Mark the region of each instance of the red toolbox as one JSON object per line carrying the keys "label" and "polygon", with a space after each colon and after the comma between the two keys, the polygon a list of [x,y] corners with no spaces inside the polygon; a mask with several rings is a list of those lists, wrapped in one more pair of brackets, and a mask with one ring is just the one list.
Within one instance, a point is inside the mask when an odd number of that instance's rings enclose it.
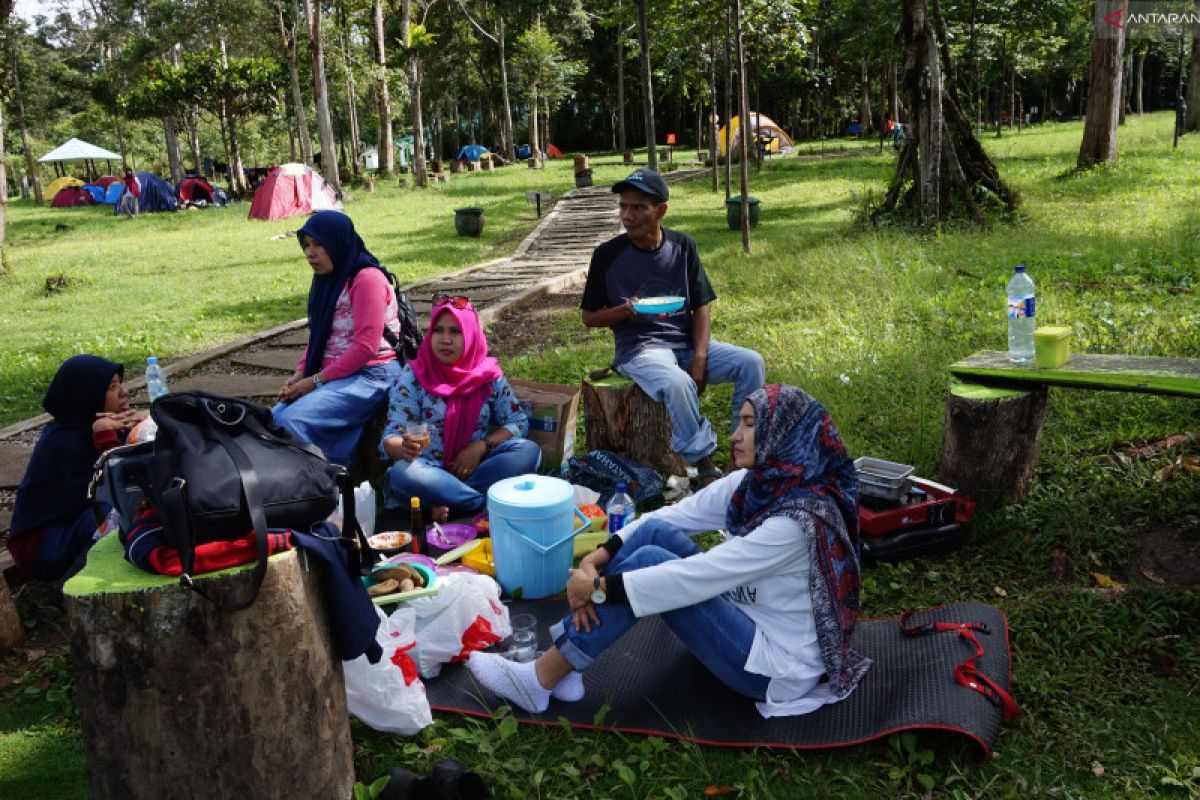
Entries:
{"label": "red toolbox", "polygon": [[970,521],[976,506],[975,501],[956,493],[954,489],[927,479],[915,477],[910,479],[912,488],[908,496],[911,502],[885,506],[869,498],[870,505],[859,504],[860,527],[863,534],[870,537],[878,537],[910,529],[942,526],[954,523],[962,525]]}

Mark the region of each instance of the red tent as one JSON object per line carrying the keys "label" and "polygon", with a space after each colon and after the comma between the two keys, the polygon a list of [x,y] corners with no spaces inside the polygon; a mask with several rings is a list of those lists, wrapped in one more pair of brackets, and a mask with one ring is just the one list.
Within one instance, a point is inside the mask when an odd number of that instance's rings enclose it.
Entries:
{"label": "red tent", "polygon": [[548,145],[547,152],[548,157],[552,159],[563,158],[563,153],[558,147],[551,143]]}
{"label": "red tent", "polygon": [[94,199],[91,193],[82,187],[78,186],[69,186],[61,189],[54,197],[51,203],[51,207],[73,207],[94,204]]}
{"label": "red tent", "polygon": [[322,210],[343,210],[343,205],[333,190],[316,171],[302,164],[290,163],[273,169],[256,191],[248,216],[252,219],[275,220]]}
{"label": "red tent", "polygon": [[182,202],[198,201],[202,200],[210,204],[215,200],[212,185],[205,178],[197,176],[187,176],[181,182],[178,189],[178,199]]}
{"label": "red tent", "polygon": [[101,186],[106,190],[113,183],[120,182],[121,178],[114,176],[107,176],[96,179],[95,184]]}

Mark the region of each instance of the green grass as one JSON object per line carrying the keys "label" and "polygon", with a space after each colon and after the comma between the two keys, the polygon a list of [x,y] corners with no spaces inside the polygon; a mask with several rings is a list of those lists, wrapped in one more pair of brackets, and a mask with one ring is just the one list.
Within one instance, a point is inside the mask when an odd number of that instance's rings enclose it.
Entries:
{"label": "green grass", "polygon": [[[1200,645],[1198,592],[1148,584],[1129,565],[1138,530],[1173,524],[1197,536],[1200,478],[1184,471],[1160,482],[1154,475],[1175,452],[1120,466],[1108,456],[1115,446],[1196,430],[1196,402],[1104,392],[1052,391],[1035,486],[1023,505],[982,510],[963,549],[951,557],[874,568],[865,573],[863,607],[869,617],[968,598],[993,602],[1010,616],[1015,696],[1025,713],[1002,730],[993,762],[978,763],[971,747],[948,736],[920,735],[827,753],[712,749],[647,737],[518,726],[507,716],[485,721],[447,715],[411,741],[354,727],[359,781],[367,782],[392,763],[423,772],[439,758],[454,757],[482,771],[504,797],[697,797],[708,786],[729,785],[741,797],[1194,797],[1200,794]],[[1044,126],[985,140],[1002,174],[1025,198],[1014,220],[983,230],[953,224],[935,232],[865,227],[856,221],[870,196],[879,197],[893,167],[895,152],[819,162],[773,160],[751,183],[764,211],[749,258],[741,255],[739,235],[725,227],[722,199],[702,179],[674,187],[667,223],[694,235],[717,292],[713,335],[758,349],[767,359],[769,380],[797,383],[825,402],[853,452],[916,464],[919,474],[936,475],[949,364],[979,349],[1004,349],[1003,289],[1015,263],[1026,263],[1038,286],[1040,322],[1072,324],[1079,352],[1200,355],[1200,138],[1190,135],[1171,151],[1171,116],[1132,118],[1121,131],[1121,163],[1078,175],[1072,170],[1081,134],[1079,123]],[[171,294],[241,308],[196,325],[211,342],[299,315],[306,278],[292,242],[268,242],[266,236],[289,227],[245,223],[238,214],[219,227],[196,215],[140,224],[147,235],[116,249],[132,254],[91,267],[88,294],[113,281],[150,299],[86,316],[108,320],[107,336],[128,338],[122,354],[131,360],[146,352],[140,337],[162,337],[161,356],[197,348],[161,301],[163,290],[138,288],[139,253],[154,252],[224,278],[208,282],[176,271]],[[354,204],[369,246],[410,279],[500,253],[515,242],[515,222],[504,245],[494,245],[503,214],[530,216],[518,192],[551,178],[513,171],[458,180],[409,202],[386,195]],[[44,346],[49,332],[93,338],[86,324],[43,324],[24,308],[36,302],[43,278],[91,252],[103,233],[110,249],[134,224],[104,219],[55,237],[49,213],[17,209],[13,253],[17,273],[0,291],[22,286],[22,298],[3,307],[40,330],[0,333],[52,364],[66,351]],[[512,376],[572,383],[609,358],[612,339],[604,332],[584,332],[570,313],[546,347],[505,361]],[[80,745],[71,715],[32,725],[27,715],[0,727],[0,792],[34,767],[7,754],[33,752],[47,781],[81,757],[58,755]],[[447,210],[470,199],[490,208],[484,243],[453,240]],[[20,378],[43,386],[45,372],[4,361],[0,374],[9,395]],[[707,391],[702,406],[713,421],[727,419],[728,389]],[[254,283],[219,266],[218,249],[255,264]],[[34,251],[31,231],[62,248],[50,269]],[[1070,571],[1063,582],[1051,581],[1051,554],[1063,550]],[[1094,572],[1131,584],[1125,592],[1099,592]],[[625,171],[610,159],[599,159],[596,181],[613,179]],[[194,225],[211,226],[212,247],[200,247]],[[60,796],[48,790],[29,790],[24,798]],[[147,317],[173,321],[153,332]],[[77,767],[65,770],[74,787],[81,785]],[[193,242],[186,257],[173,249]]]}

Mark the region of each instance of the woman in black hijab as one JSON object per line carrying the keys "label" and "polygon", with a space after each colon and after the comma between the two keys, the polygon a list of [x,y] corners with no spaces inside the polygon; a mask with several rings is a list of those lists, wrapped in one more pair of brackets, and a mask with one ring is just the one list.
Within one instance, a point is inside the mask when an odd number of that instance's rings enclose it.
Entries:
{"label": "woman in black hijab", "polygon": [[63,362],[43,398],[43,408],[54,417],[39,438],[17,493],[8,546],[18,567],[28,576],[47,581],[60,581],[90,546],[98,522],[88,500],[88,487],[94,463],[102,453],[124,442],[129,432],[146,414],[129,408],[129,395],[122,382],[123,365],[92,355],[77,355]]}

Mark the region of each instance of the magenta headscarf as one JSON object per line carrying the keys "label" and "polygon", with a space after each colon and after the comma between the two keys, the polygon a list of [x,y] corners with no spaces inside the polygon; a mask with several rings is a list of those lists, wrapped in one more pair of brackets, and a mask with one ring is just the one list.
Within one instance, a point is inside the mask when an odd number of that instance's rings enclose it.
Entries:
{"label": "magenta headscarf", "polygon": [[468,443],[479,418],[480,411],[496,379],[503,375],[496,359],[488,356],[488,344],[474,309],[469,303],[464,309],[457,309],[450,305],[438,307],[431,316],[430,333],[438,317],[447,313],[453,316],[463,333],[464,345],[462,355],[451,365],[443,364],[432,351],[431,335],[426,335],[415,358],[410,363],[416,379],[428,393],[446,399],[447,405],[443,435],[444,453],[444,464],[450,464]]}

